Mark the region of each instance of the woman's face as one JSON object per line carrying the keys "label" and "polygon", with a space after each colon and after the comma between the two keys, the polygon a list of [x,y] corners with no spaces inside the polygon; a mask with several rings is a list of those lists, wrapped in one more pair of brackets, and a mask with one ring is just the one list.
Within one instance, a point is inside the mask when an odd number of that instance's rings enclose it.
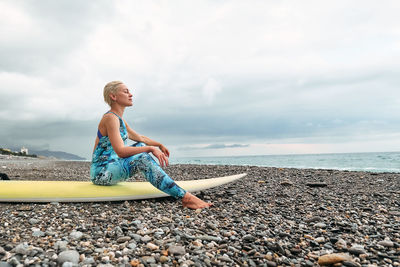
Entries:
{"label": "woman's face", "polygon": [[121,84],[115,96],[116,100],[115,101],[121,105],[126,106],[132,106],[133,104],[132,99],[132,95],[129,90],[126,86],[125,84]]}

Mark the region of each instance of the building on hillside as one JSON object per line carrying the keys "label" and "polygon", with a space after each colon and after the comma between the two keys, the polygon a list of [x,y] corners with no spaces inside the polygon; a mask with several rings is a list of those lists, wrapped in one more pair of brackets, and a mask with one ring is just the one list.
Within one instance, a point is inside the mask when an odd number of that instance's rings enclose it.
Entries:
{"label": "building on hillside", "polygon": [[24,147],[21,148],[21,153],[24,154],[28,155],[28,149]]}

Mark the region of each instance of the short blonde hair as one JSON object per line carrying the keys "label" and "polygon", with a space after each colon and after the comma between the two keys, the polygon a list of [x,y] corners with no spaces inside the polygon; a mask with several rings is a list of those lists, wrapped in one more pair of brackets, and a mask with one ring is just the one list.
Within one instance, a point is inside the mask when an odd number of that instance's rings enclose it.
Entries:
{"label": "short blonde hair", "polygon": [[105,85],[103,93],[104,97],[104,100],[111,108],[112,100],[110,97],[110,94],[116,94],[118,90],[119,85],[123,84],[123,82],[119,81],[111,81]]}

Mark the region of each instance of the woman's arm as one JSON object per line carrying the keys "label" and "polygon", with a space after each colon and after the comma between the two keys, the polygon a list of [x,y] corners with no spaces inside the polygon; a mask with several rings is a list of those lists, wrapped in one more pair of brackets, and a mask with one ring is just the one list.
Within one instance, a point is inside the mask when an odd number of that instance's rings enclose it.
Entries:
{"label": "woman's arm", "polygon": [[128,132],[129,138],[130,139],[137,142],[142,142],[149,146],[155,146],[159,148],[165,155],[165,156],[169,157],[169,150],[163,145],[162,144],[147,137],[139,134],[136,132],[124,121]]}
{"label": "woman's arm", "polygon": [[[151,153],[157,158],[159,162],[162,167],[168,166],[168,160],[167,156],[164,151],[161,151],[154,146],[134,147],[130,146],[126,146],[121,138],[119,129],[120,127],[120,123],[118,118],[112,115],[105,115],[104,120],[105,118],[105,125],[107,130],[107,134],[113,148],[117,155],[121,158],[129,157],[144,152]],[[138,141],[144,141],[141,137]],[[128,132],[129,136],[132,134]]]}
{"label": "woman's arm", "polygon": [[165,146],[158,142],[153,140],[148,137],[144,136],[141,136],[144,141],[143,142],[148,145],[152,146],[156,146],[168,157],[170,156],[169,151]]}
{"label": "woman's arm", "polygon": [[125,146],[120,134],[119,127],[120,129],[120,124],[119,120],[116,116],[112,115],[104,115],[104,123],[106,127],[107,134],[114,150],[119,157],[122,158],[128,157],[137,154],[145,152],[149,153],[153,153],[156,149],[156,148],[152,146],[138,147]]}

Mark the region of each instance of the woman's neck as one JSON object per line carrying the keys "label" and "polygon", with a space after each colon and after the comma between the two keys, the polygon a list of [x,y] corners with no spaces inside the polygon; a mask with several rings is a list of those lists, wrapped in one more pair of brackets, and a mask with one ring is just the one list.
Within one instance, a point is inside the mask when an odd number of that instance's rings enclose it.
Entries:
{"label": "woman's neck", "polygon": [[119,116],[122,117],[125,109],[125,107],[114,105],[112,105],[110,111],[113,112]]}

